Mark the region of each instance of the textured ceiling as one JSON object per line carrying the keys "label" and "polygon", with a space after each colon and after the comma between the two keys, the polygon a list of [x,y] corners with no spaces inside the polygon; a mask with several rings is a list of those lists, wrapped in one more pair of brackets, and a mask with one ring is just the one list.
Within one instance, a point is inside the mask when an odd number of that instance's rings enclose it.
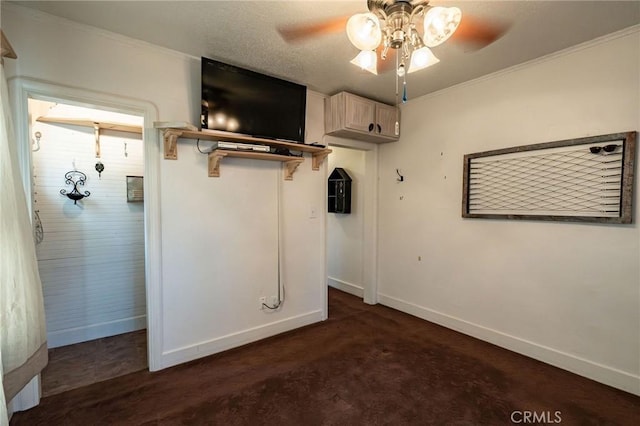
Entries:
{"label": "textured ceiling", "polygon": [[[395,103],[395,78],[392,72],[376,76],[360,70],[349,62],[357,53],[343,32],[293,44],[286,44],[275,30],[278,25],[299,24],[366,11],[366,0],[343,1],[19,1],[12,2],[28,7],[199,57],[204,56],[304,84],[314,90],[328,94],[346,90],[390,103]],[[640,0],[628,1],[433,1],[432,5],[457,5],[467,15],[511,25],[503,37],[486,48],[474,51],[468,46],[450,41],[432,50],[441,60],[440,64],[407,76],[409,99],[491,73],[640,23]]]}

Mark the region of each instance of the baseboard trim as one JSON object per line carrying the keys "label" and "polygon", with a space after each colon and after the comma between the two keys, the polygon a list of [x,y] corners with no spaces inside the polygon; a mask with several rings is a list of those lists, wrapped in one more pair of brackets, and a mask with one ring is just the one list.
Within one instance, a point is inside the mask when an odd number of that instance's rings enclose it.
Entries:
{"label": "baseboard trim", "polygon": [[364,288],[355,284],[340,280],[336,278],[328,277],[327,282],[329,286],[345,292],[353,295],[360,298],[364,297]]}
{"label": "baseboard trim", "polygon": [[162,355],[162,368],[166,368],[217,353],[269,337],[301,327],[322,321],[322,310],[318,310],[264,325],[252,328],[217,338],[165,352]]}
{"label": "baseboard trim", "polygon": [[551,348],[488,328],[427,308],[422,307],[384,294],[378,294],[379,303],[392,308],[465,334],[571,372],[613,387],[640,396],[640,377],[632,374]]}
{"label": "baseboard trim", "polygon": [[48,348],[54,348],[96,339],[115,335],[145,329],[147,326],[147,319],[146,315],[143,315],[134,317],[96,324],[84,327],[71,328],[47,333],[47,344]]}

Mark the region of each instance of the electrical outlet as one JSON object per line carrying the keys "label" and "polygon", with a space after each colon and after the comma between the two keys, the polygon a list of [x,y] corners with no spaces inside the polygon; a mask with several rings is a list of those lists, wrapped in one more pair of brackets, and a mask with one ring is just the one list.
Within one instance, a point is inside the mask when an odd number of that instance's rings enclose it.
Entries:
{"label": "electrical outlet", "polygon": [[264,304],[266,304],[266,298],[265,296],[261,296],[259,299],[259,304],[260,302],[259,308],[260,310],[264,310],[265,308]]}

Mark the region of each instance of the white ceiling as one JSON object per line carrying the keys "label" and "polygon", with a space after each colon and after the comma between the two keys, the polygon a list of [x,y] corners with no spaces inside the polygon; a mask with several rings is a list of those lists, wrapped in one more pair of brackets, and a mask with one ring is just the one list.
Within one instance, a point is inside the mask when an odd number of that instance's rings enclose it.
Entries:
{"label": "white ceiling", "polygon": [[[395,77],[393,72],[376,76],[360,70],[349,62],[357,53],[343,32],[294,44],[286,44],[276,30],[276,26],[319,21],[323,19],[367,11],[366,0],[328,1],[262,1],[14,1],[18,4],[199,57],[204,56],[307,85],[311,89],[328,94],[345,90],[390,103],[395,103]],[[511,25],[509,31],[500,39],[484,49],[473,51],[467,46],[449,41],[433,49],[442,62],[434,66],[409,75],[407,79],[408,95],[410,99],[558,51],[566,48],[640,23],[640,0],[626,1],[482,1],[457,0],[443,1],[432,0],[432,5],[457,5],[467,15]]]}

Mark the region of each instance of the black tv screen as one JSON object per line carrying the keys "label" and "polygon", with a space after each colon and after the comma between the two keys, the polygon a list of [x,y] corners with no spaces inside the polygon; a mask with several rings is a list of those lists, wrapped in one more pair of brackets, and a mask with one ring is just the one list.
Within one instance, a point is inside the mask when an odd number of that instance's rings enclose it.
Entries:
{"label": "black tv screen", "polygon": [[306,99],[306,86],[301,85],[202,57],[202,98],[201,127],[205,129],[222,130],[256,137],[285,140],[304,143]]}

